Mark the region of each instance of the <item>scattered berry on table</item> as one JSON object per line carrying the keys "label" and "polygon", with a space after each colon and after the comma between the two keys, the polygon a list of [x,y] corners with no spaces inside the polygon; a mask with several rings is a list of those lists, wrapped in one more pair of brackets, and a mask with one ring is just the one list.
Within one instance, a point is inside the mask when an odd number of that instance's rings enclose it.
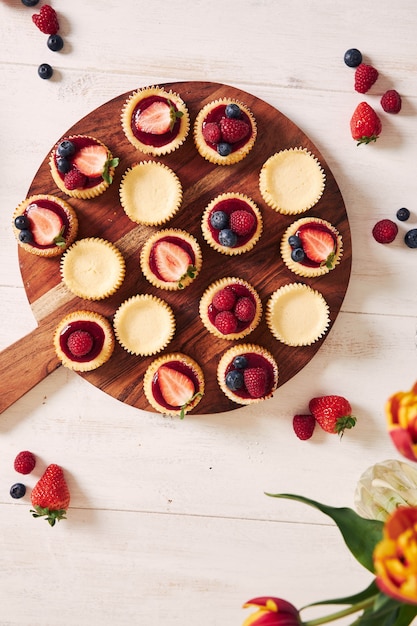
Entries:
{"label": "scattered berry on table", "polygon": [[36,456],[31,452],[26,450],[18,453],[14,461],[14,468],[16,472],[23,474],[28,474],[32,472],[36,464]]}
{"label": "scattered berry on table", "polygon": [[21,0],[23,5],[24,5],[28,7],[32,7],[38,4],[39,0]]}
{"label": "scattered berry on table", "polygon": [[227,228],[219,231],[219,241],[220,245],[227,247],[232,247],[236,246],[237,242],[237,235],[234,231],[229,228]]}
{"label": "scattered berry on table", "polygon": [[56,464],[51,464],[46,469],[44,473],[33,489],[31,495],[31,501],[34,508],[31,512],[34,518],[45,517],[50,525],[54,526],[56,522],[66,518],[66,511],[70,502],[70,494],[62,468]]}
{"label": "scattered berry on table", "polygon": [[359,66],[362,62],[362,54],[359,50],[355,48],[351,48],[346,51],[344,55],[344,61],[347,66],[351,67],[355,67]]}
{"label": "scattered berry on table", "polygon": [[400,94],[395,90],[387,90],[383,95],[380,102],[383,110],[388,113],[397,114],[401,110],[402,102]]}
{"label": "scattered berry on table", "polygon": [[301,440],[307,440],[311,438],[313,434],[315,427],[316,421],[313,415],[309,414],[298,414],[293,417],[293,429],[297,437]]}
{"label": "scattered berry on table", "polygon": [[53,73],[53,68],[47,63],[42,63],[38,68],[38,75],[43,79],[49,79],[52,77]]}
{"label": "scattered berry on table", "polygon": [[33,14],[32,19],[33,23],[38,27],[40,31],[46,34],[50,35],[54,35],[58,32],[59,28],[59,24],[56,12],[51,6],[46,4],[41,7],[39,14]]}
{"label": "scattered berry on table", "polygon": [[10,490],[10,494],[12,498],[17,499],[24,497],[26,493],[26,488],[24,484],[20,483],[16,483],[11,486]]}
{"label": "scattered berry on table", "polygon": [[252,398],[262,398],[265,394],[267,390],[267,374],[266,370],[261,367],[248,367],[243,370],[244,382],[246,389]]}
{"label": "scattered berry on table", "polygon": [[210,222],[211,226],[217,230],[221,230],[229,226],[229,218],[227,213],[223,211],[218,210],[213,212],[210,217]]}
{"label": "scattered berry on table", "polygon": [[373,66],[366,64],[362,63],[355,69],[355,80],[354,85],[355,91],[363,94],[368,92],[373,85],[376,81],[379,75],[377,70]]}
{"label": "scattered berry on table", "polygon": [[225,380],[226,385],[230,390],[234,391],[242,388],[244,384],[244,380],[243,373],[236,369],[234,369],[227,373]]}
{"label": "scattered berry on table", "polygon": [[59,34],[50,34],[47,40],[47,44],[48,48],[52,51],[60,51],[63,47],[64,46],[64,42],[62,38]]}
{"label": "scattered berry on table", "polygon": [[236,305],[234,309],[234,313],[238,320],[242,322],[250,322],[254,319],[255,315],[256,309],[255,305],[251,298],[244,296],[237,299]]}
{"label": "scattered berry on table", "polygon": [[385,244],[393,242],[397,235],[398,231],[398,227],[396,223],[389,219],[384,219],[377,222],[374,226],[372,230],[372,234],[375,240],[380,243]]}
{"label": "scattered berry on table", "polygon": [[237,319],[232,311],[224,310],[217,313],[214,319],[214,324],[217,330],[221,333],[225,335],[235,333],[237,329]]}
{"label": "scattered berry on table", "polygon": [[229,118],[225,117],[220,119],[220,128],[222,136],[224,142],[231,144],[236,143],[243,139],[249,134],[250,130],[250,126],[243,120],[234,118]]}
{"label": "scattered berry on table", "polygon": [[216,293],[213,298],[212,305],[219,311],[224,311],[233,309],[236,303],[236,296],[234,290],[230,286],[226,286],[226,287],[217,292]]}
{"label": "scattered berry on table", "polygon": [[405,244],[410,248],[417,248],[417,229],[415,228],[410,230],[405,234],[404,240]]}
{"label": "scattered berry on table", "polygon": [[25,215],[19,215],[15,217],[14,223],[16,228],[20,230],[29,229],[30,229],[30,222],[27,216]]}
{"label": "scattered berry on table", "polygon": [[209,122],[203,125],[202,132],[203,136],[205,140],[209,143],[217,144],[221,139],[221,131],[219,125],[215,122]]}
{"label": "scattered berry on table", "polygon": [[321,428],[327,432],[340,435],[341,438],[345,429],[350,429],[355,426],[357,419],[352,414],[351,406],[348,400],[342,396],[336,395],[326,395],[311,399],[309,403],[309,409],[311,413],[315,418]]}
{"label": "scattered berry on table", "polygon": [[220,156],[227,156],[231,153],[232,149],[230,143],[225,142],[221,142],[217,144],[217,151]]}
{"label": "scattered berry on table", "polygon": [[408,220],[410,216],[410,212],[407,208],[403,207],[397,210],[396,216],[399,221],[406,221]]}
{"label": "scattered berry on table", "polygon": [[255,226],[256,220],[254,215],[248,211],[244,210],[236,210],[231,213],[230,220],[230,228],[239,236],[245,236],[250,234],[253,230]]}
{"label": "scattered berry on table", "polygon": [[382,129],[382,125],[380,119],[372,107],[366,102],[359,103],[354,112],[350,121],[350,127],[352,138],[356,140],[358,145],[363,144],[367,144],[378,139]]}
{"label": "scattered berry on table", "polygon": [[231,103],[227,105],[225,109],[225,113],[226,117],[231,118],[235,118],[237,119],[241,117],[241,110],[239,106],[235,103]]}

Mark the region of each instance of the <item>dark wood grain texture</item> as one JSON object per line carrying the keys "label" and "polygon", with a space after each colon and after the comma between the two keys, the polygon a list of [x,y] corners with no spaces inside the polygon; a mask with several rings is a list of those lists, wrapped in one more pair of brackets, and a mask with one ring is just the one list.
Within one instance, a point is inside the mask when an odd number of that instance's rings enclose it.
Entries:
{"label": "dark wood grain texture", "polygon": [[[244,160],[232,166],[216,166],[205,161],[195,150],[191,131],[184,145],[170,155],[156,159],[138,152],[126,139],[121,129],[120,118],[122,107],[130,93],[123,94],[96,109],[63,134],[90,134],[103,141],[120,160],[113,183],[104,194],[92,200],[69,199],[57,189],[50,175],[47,154],[34,178],[27,195],[49,193],[66,199],[77,211],[80,225],[78,238],[89,236],[103,237],[117,245],[126,259],[127,273],[123,285],[115,295],[101,302],[88,302],[70,295],[60,283],[59,259],[43,259],[19,250],[20,267],[28,299],[41,330],[35,333],[39,345],[38,355],[46,354],[46,364],[41,357],[31,361],[32,373],[22,394],[56,367],[56,361],[51,353],[52,328],[67,311],[78,309],[96,310],[111,319],[119,303],[137,293],[152,293],[166,300],[175,312],[177,331],[166,352],[181,351],[196,359],[202,366],[206,382],[206,393],[193,413],[207,414],[236,409],[238,405],[227,399],[218,387],[216,373],[219,357],[233,343],[215,337],[206,331],[198,316],[198,306],[201,295],[210,283],[225,276],[235,276],[249,281],[259,292],[264,308],[271,293],[283,285],[293,282],[304,282],[322,293],[330,308],[331,328],[339,312],[349,283],[351,268],[351,246],[350,229],[343,199],[337,184],[323,156],[302,130],[269,104],[248,93],[232,87],[210,82],[180,82],[163,85],[181,95],[189,109],[192,125],[199,110],[208,102],[220,97],[230,97],[244,102],[254,113],[258,127],[258,136],[254,148]],[[258,181],[260,169],[269,156],[278,151],[289,147],[305,147],[318,158],[326,174],[326,186],[323,196],[315,207],[305,214],[323,218],[335,225],[343,237],[343,261],[327,275],[312,279],[301,279],[287,269],[280,259],[279,242],[286,227],[299,216],[283,216],[268,208],[260,195]],[[154,288],[142,275],[139,264],[141,245],[156,228],[135,225],[125,214],[119,202],[119,184],[125,170],[140,160],[159,160],[173,169],[182,183],[184,195],[181,209],[165,227],[186,229],[198,239],[203,253],[203,268],[197,279],[183,291],[171,292]],[[230,191],[245,193],[259,205],[263,218],[263,233],[257,245],[248,253],[231,258],[213,251],[205,242],[201,234],[200,219],[205,206],[218,194]],[[152,411],[142,391],[143,374],[152,359],[131,356],[118,345],[110,361],[95,371],[80,375],[113,397],[138,408]],[[264,315],[258,328],[242,342],[263,345],[272,352],[279,365],[279,387],[297,374],[319,350],[326,337],[308,347],[297,348],[285,346],[273,338],[267,327]],[[31,342],[23,339],[0,354],[0,374],[26,360],[34,348]],[[14,386],[12,370],[8,384]],[[7,407],[1,402],[0,411]]]}

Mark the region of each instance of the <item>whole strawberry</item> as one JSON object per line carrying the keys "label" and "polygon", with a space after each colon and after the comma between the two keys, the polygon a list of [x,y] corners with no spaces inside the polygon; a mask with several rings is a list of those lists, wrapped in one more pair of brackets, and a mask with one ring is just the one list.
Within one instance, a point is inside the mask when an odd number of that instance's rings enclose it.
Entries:
{"label": "whole strawberry", "polygon": [[401,97],[396,90],[387,90],[381,98],[381,105],[383,110],[388,113],[397,114],[401,110],[402,102]]}
{"label": "whole strawberry", "polygon": [[14,461],[14,468],[16,472],[23,474],[27,474],[31,473],[34,468],[36,464],[36,459],[32,452],[26,450],[19,452]]}
{"label": "whole strawberry", "polygon": [[314,416],[310,414],[298,414],[293,417],[293,429],[297,437],[301,440],[307,440],[311,438],[313,434],[315,428],[316,420]]}
{"label": "whole strawberry", "polygon": [[354,427],[357,421],[356,417],[352,416],[352,410],[349,401],[344,397],[337,395],[327,395],[311,399],[309,403],[309,410],[323,430],[329,433],[336,434],[342,437],[345,429],[350,429]]}
{"label": "whole strawberry", "polygon": [[367,92],[372,86],[376,81],[379,75],[377,70],[373,66],[366,64],[362,63],[355,69],[355,78],[354,87],[356,91],[363,94]]}
{"label": "whole strawberry", "polygon": [[70,502],[70,493],[61,467],[55,464],[51,464],[46,469],[44,473],[35,486],[32,491],[31,500],[34,510],[31,510],[33,517],[45,517],[50,525],[54,526],[56,522],[66,518],[66,511]]}
{"label": "whole strawberry", "polygon": [[56,12],[50,5],[43,5],[40,9],[40,14],[32,14],[32,20],[34,24],[38,27],[40,31],[46,34],[54,35],[58,32],[59,28],[59,24]]}
{"label": "whole strawberry", "polygon": [[360,102],[356,108],[353,114],[350,122],[350,126],[352,138],[356,140],[358,145],[363,144],[367,144],[378,139],[382,129],[382,125],[378,116],[372,107],[367,102]]}

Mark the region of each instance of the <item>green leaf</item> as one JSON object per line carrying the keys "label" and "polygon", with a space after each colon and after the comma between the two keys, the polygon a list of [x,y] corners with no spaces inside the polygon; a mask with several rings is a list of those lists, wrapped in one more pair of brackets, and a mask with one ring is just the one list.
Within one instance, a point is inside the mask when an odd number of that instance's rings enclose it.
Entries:
{"label": "green leaf", "polygon": [[271,497],[292,499],[309,505],[319,510],[330,517],[338,527],[343,537],[348,548],[357,561],[367,569],[374,573],[373,559],[372,557],[375,546],[381,541],[382,537],[383,522],[378,520],[371,520],[360,517],[356,512],[349,508],[345,507],[339,508],[331,507],[305,497],[292,494],[265,494]]}
{"label": "green leaf", "polygon": [[395,626],[409,626],[413,620],[417,615],[417,606],[414,605],[402,604],[398,612],[398,616],[395,622]]}
{"label": "green leaf", "polygon": [[312,606],[329,605],[351,605],[356,604],[374,596],[378,594],[379,590],[374,579],[369,586],[364,590],[356,594],[339,598],[322,601],[315,602],[307,605],[302,608],[304,609]]}

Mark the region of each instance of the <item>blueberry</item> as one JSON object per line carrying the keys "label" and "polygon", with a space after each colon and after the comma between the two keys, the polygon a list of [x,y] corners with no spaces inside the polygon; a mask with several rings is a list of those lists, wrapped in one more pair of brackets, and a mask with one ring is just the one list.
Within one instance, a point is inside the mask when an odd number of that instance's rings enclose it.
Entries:
{"label": "blueberry", "polygon": [[38,4],[39,0],[21,0],[23,5],[24,5],[28,7],[32,7]]}
{"label": "blueberry", "polygon": [[220,230],[219,235],[219,241],[220,245],[222,245],[226,247],[233,247],[236,245],[237,241],[237,236],[235,232],[230,229],[225,228],[227,229],[224,229]]}
{"label": "blueberry", "polygon": [[352,67],[356,67],[361,64],[362,60],[362,56],[361,52],[357,49],[356,48],[352,48],[352,49],[347,50],[344,55],[344,61],[347,66]]}
{"label": "blueberry", "polygon": [[231,152],[232,148],[230,144],[225,142],[219,142],[217,146],[217,151],[220,156],[228,156]]}
{"label": "blueberry", "polygon": [[247,366],[248,362],[246,357],[242,355],[239,355],[235,357],[233,361],[233,366],[238,369],[245,369]]}
{"label": "blueberry", "polygon": [[27,243],[31,242],[33,238],[32,233],[29,229],[21,229],[19,233],[19,240],[23,243]]}
{"label": "blueberry", "polygon": [[57,148],[57,152],[58,156],[63,157],[67,157],[65,158],[72,156],[75,152],[75,147],[74,143],[69,140],[63,140],[58,144]]}
{"label": "blueberry", "polygon": [[20,483],[14,483],[10,489],[10,494],[12,498],[17,499],[21,498],[25,495],[26,491],[26,488],[24,484]]}
{"label": "blueberry", "polygon": [[299,236],[295,235],[291,235],[288,239],[288,244],[293,248],[302,248],[302,242]]}
{"label": "blueberry", "polygon": [[226,376],[225,381],[226,385],[230,390],[234,391],[242,388],[244,383],[243,375],[240,371],[236,370],[231,370]]}
{"label": "blueberry", "polygon": [[211,226],[217,230],[221,230],[228,227],[229,223],[229,218],[227,214],[223,211],[218,210],[213,212],[210,217],[210,222]]}
{"label": "blueberry", "polygon": [[53,70],[51,66],[46,63],[42,63],[38,68],[38,75],[43,79],[49,79],[51,78],[53,74]]}
{"label": "blueberry", "polygon": [[292,260],[296,262],[300,262],[304,260],[305,256],[305,253],[303,249],[298,247],[299,248],[294,248],[291,252],[291,256]]}
{"label": "blueberry", "polygon": [[417,228],[415,228],[410,230],[405,234],[404,240],[407,246],[411,248],[417,248]]}
{"label": "blueberry", "polygon": [[24,230],[29,229],[30,225],[30,223],[29,218],[25,215],[19,215],[15,218],[14,223],[16,228],[20,230]]}
{"label": "blueberry", "polygon": [[58,171],[64,174],[68,172],[71,169],[72,165],[70,161],[65,157],[59,156],[57,159],[57,167]]}
{"label": "blueberry", "polygon": [[235,103],[231,103],[227,105],[225,109],[225,113],[226,117],[231,118],[240,118],[241,116],[241,111],[240,107],[236,104]]}
{"label": "blueberry", "polygon": [[48,37],[47,41],[47,45],[50,50],[55,51],[59,51],[63,48],[64,44],[64,42],[62,38],[59,34],[53,34]]}
{"label": "blueberry", "polygon": [[408,220],[410,216],[410,212],[407,208],[403,207],[398,210],[396,214],[397,219],[401,221],[406,221]]}

